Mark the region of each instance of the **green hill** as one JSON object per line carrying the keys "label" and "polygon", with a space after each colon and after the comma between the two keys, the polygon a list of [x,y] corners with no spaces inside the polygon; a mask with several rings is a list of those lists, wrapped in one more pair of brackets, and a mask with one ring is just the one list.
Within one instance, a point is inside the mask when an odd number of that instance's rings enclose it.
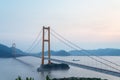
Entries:
{"label": "green hill", "polygon": [[[7,58],[14,57],[14,55],[12,53],[12,47],[8,47],[2,44],[0,44],[0,58]],[[26,54],[22,51],[18,49],[16,49],[16,57],[21,56],[25,56]]]}

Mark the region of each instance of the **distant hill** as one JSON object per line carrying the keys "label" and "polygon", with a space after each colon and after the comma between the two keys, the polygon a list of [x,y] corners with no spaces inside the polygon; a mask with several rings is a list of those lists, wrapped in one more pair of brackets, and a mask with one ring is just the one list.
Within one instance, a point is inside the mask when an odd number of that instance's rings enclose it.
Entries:
{"label": "distant hill", "polygon": [[[57,51],[51,51],[51,55],[54,56],[88,56],[86,55],[93,56],[120,56],[120,49],[119,49],[105,48],[107,49],[102,49],[88,50],[83,51],[85,50],[73,50],[68,52],[63,50]],[[37,53],[37,56],[41,56],[41,51],[38,55]],[[47,56],[48,55],[46,51],[44,55]]]}
{"label": "distant hill", "polygon": [[70,56],[70,53],[63,50],[59,50],[61,51],[54,51],[54,53],[51,52],[51,55],[56,56]]}
{"label": "distant hill", "polygon": [[[12,53],[12,47],[8,47],[2,44],[0,44],[0,58],[7,58],[14,57],[14,55]],[[23,56],[35,56],[40,57],[41,56],[41,52],[36,54],[37,53],[29,53],[31,54],[27,53],[26,53],[19,49],[16,49],[16,57]],[[70,56],[70,53],[63,50],[59,50],[61,51],[51,51],[51,55],[54,56]],[[49,55],[47,54],[49,53],[45,52],[45,56]]]}
{"label": "distant hill", "polygon": [[103,49],[89,50],[85,50],[87,51],[81,50],[77,50],[69,51],[69,53],[73,56],[85,56],[87,54],[93,56],[120,56],[120,49],[118,49],[106,48],[107,49]]}
{"label": "distant hill", "polygon": [[[59,50],[61,51],[50,51],[51,55],[54,56],[70,56],[70,53],[63,50]],[[48,54],[47,50],[44,55],[47,56]],[[43,54],[42,53],[41,51],[39,55]]]}
{"label": "distant hill", "polygon": [[[14,57],[14,55],[12,53],[12,47],[8,47],[2,44],[0,44],[0,58],[7,58]],[[16,49],[16,57],[21,56],[23,56],[28,55],[26,54],[22,51],[18,49]]]}
{"label": "distant hill", "polygon": [[[85,50],[73,50],[68,52],[64,50],[56,51],[51,51],[51,55],[54,56],[86,56],[86,54],[90,55],[91,56],[120,56],[120,49],[117,49],[107,48],[105,49],[101,49],[89,50],[83,51]],[[0,44],[0,58],[5,58],[14,57],[12,53],[12,47],[8,47],[2,44]],[[43,52],[36,53],[38,54],[33,53],[29,53],[29,54],[22,51],[23,50],[17,49],[16,50],[16,55],[17,57],[22,56],[35,56],[40,57],[42,53]],[[49,53],[45,52],[45,56],[49,55],[47,54]]]}
{"label": "distant hill", "polygon": [[4,45],[0,44],[0,57],[11,57],[14,56],[10,53],[12,52],[11,48],[8,47]]}

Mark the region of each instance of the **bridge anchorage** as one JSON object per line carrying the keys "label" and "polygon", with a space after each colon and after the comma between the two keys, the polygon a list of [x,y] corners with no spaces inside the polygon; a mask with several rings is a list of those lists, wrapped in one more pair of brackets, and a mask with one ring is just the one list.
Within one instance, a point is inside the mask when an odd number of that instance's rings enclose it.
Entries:
{"label": "bridge anchorage", "polygon": [[[50,46],[50,27],[47,27],[43,26],[43,30],[41,31],[43,31],[42,40],[42,57],[40,58],[42,58],[41,62],[41,66],[37,69],[38,72],[43,71],[45,71],[48,70],[46,71],[51,70],[57,70],[61,69],[59,70],[64,69],[69,69],[70,68],[67,64],[63,63],[59,64],[53,63],[51,61]],[[48,44],[48,52],[47,50],[48,54],[48,58],[46,58],[44,57],[45,49],[45,42],[49,43]],[[44,64],[44,60],[47,59],[48,59],[48,64]],[[44,33],[48,32],[47,33],[47,34]],[[46,38],[47,38],[47,39],[46,40]]]}

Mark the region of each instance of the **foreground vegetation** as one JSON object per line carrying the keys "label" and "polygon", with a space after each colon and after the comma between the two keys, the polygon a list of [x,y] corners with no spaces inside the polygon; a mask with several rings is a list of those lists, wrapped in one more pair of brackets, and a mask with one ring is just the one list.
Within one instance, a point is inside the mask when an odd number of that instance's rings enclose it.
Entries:
{"label": "foreground vegetation", "polygon": [[27,77],[25,78],[27,79],[22,79],[19,75],[18,78],[14,79],[17,80],[34,80],[34,78],[33,78],[29,77],[31,78]]}
{"label": "foreground vegetation", "polygon": [[51,79],[49,80],[107,80],[107,79],[95,78],[79,78],[75,77],[72,77],[68,78],[63,78],[55,79],[57,78]]}
{"label": "foreground vegetation", "polygon": [[[80,78],[76,77],[64,78],[57,78],[51,79],[47,76],[46,75],[46,80],[106,80],[108,79],[95,78],[86,78],[82,77]],[[29,77],[31,78],[26,77],[26,79],[22,79],[19,75],[18,78],[14,79],[17,80],[34,80],[34,78],[33,78]]]}

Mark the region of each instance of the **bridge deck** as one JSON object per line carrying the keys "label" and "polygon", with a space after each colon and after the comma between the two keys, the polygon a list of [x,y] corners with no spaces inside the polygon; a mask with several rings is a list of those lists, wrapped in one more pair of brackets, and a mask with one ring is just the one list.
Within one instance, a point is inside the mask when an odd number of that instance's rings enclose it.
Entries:
{"label": "bridge deck", "polygon": [[85,65],[81,64],[79,64],[71,62],[59,60],[55,59],[50,59],[53,61],[65,63],[70,65],[82,68],[94,71],[107,74],[110,75],[118,77],[120,77],[120,72],[118,72],[110,70],[103,69],[95,67]]}

